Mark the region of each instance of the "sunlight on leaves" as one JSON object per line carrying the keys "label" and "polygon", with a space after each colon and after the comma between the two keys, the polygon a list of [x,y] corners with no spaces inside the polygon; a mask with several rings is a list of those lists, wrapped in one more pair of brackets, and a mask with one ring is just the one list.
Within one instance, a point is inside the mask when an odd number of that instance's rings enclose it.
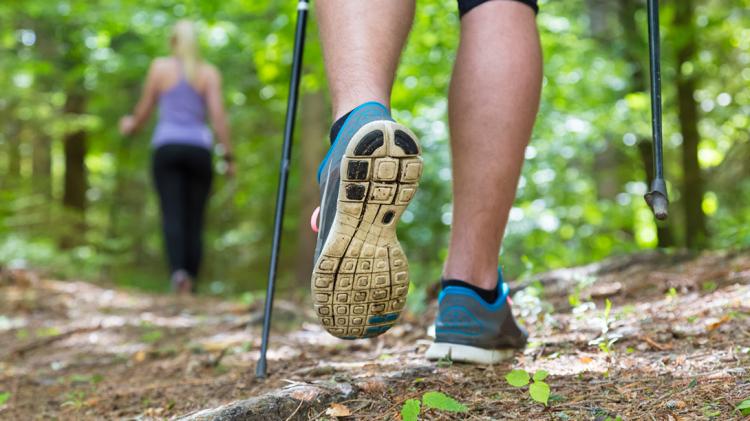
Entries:
{"label": "sunlight on leaves", "polygon": [[420,409],[420,401],[416,399],[408,399],[404,404],[401,411],[401,416],[403,421],[418,421],[418,416]]}
{"label": "sunlight on leaves", "polygon": [[505,377],[507,382],[512,386],[517,387],[521,387],[525,386],[529,383],[530,379],[529,373],[524,370],[515,369],[508,373]]}
{"label": "sunlight on leaves", "polygon": [[740,413],[744,416],[750,415],[750,398],[748,398],[738,404],[736,408]]}
{"label": "sunlight on leaves", "polygon": [[452,398],[440,392],[432,391],[424,393],[422,400],[423,405],[427,408],[437,409],[439,410],[451,412],[467,412],[469,408]]}
{"label": "sunlight on leaves", "polygon": [[547,371],[543,370],[539,370],[535,372],[533,376],[533,380],[536,382],[540,382],[544,380],[548,377],[549,373]]}
{"label": "sunlight on leaves", "polygon": [[547,406],[550,394],[550,388],[548,384],[541,381],[536,381],[530,385],[529,392],[532,399]]}

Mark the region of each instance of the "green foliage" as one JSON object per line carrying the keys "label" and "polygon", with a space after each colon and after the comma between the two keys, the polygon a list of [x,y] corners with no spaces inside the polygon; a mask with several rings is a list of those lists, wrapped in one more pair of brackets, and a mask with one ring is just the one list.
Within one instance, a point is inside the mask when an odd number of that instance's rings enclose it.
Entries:
{"label": "green foliage", "polygon": [[420,401],[416,399],[409,399],[404,402],[401,411],[401,416],[404,421],[416,421],[420,412],[420,407],[426,409],[432,409],[440,411],[455,413],[461,413],[468,412],[468,407],[449,396],[437,391],[428,391],[423,394],[420,406]]}
{"label": "green foliage", "polygon": [[514,369],[505,376],[506,380],[511,386],[518,387],[523,387],[529,384],[530,378],[529,373],[524,370],[518,369]]}
{"label": "green foliage", "polygon": [[529,390],[530,395],[532,399],[546,406],[548,402],[550,395],[550,388],[548,384],[541,381],[536,381],[530,385]]}
{"label": "green foliage", "polygon": [[716,282],[712,281],[706,281],[701,284],[701,288],[703,292],[709,293],[714,291],[718,288],[718,284]]}
{"label": "green foliage", "polygon": [[417,421],[420,410],[420,401],[416,399],[408,399],[404,404],[401,410],[401,416],[403,421]]}
{"label": "green foliage", "polygon": [[[514,369],[505,376],[506,380],[511,386],[519,388],[524,387],[529,385],[529,392],[530,397],[535,401],[547,406],[549,402],[551,393],[550,386],[543,381],[548,377],[549,373],[544,370],[538,370],[531,376],[527,371],[520,369]],[[533,382],[530,384],[529,383],[533,378]]]}
{"label": "green foliage", "polygon": [[4,392],[0,392],[0,406],[4,405],[10,398],[11,396],[10,392],[2,391]]}
{"label": "green foliage", "polygon": [[600,322],[602,326],[602,332],[600,336],[588,343],[591,345],[596,345],[600,350],[606,354],[611,354],[614,343],[620,339],[622,335],[610,332],[611,314],[612,304],[609,299],[605,299],[605,308]]}
{"label": "green foliage", "polygon": [[144,342],[152,344],[158,342],[164,335],[163,331],[157,330],[153,330],[146,332],[141,336],[141,340]]}
{"label": "green foliage", "polygon": [[73,374],[67,377],[67,381],[71,383],[85,383],[94,385],[99,383],[103,380],[103,376],[100,374],[87,375],[77,374]]}
{"label": "green foliage", "polygon": [[539,370],[534,373],[533,380],[536,382],[540,382],[544,380],[548,377],[549,373],[547,371],[543,370]]}
{"label": "green foliage", "polygon": [[78,390],[66,393],[66,399],[61,405],[61,407],[70,407],[76,410],[79,410],[85,406],[86,406],[86,401],[87,395],[85,391]]}
{"label": "green foliage", "polygon": [[750,415],[750,398],[748,398],[739,403],[736,407],[736,410],[740,411],[740,412],[743,416],[747,416]]}
{"label": "green foliage", "polygon": [[454,399],[440,392],[434,391],[429,391],[424,394],[422,398],[422,402],[425,408],[434,409],[450,412],[467,412],[468,408]]}

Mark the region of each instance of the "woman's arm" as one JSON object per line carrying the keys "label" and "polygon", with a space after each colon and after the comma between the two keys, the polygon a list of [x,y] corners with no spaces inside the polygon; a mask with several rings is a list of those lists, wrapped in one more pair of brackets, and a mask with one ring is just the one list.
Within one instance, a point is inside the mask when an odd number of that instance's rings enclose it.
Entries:
{"label": "woman's arm", "polygon": [[151,63],[141,97],[138,102],[134,110],[133,115],[126,115],[120,121],[120,132],[124,135],[130,135],[138,131],[146,123],[152,112],[158,96],[158,76],[161,65],[161,59],[156,59]]}
{"label": "woman's arm", "polygon": [[229,175],[233,175],[234,171],[234,167],[233,162],[234,158],[232,145],[230,141],[230,131],[226,114],[223,103],[223,99],[221,83],[221,76],[215,68],[210,67],[209,75],[206,88],[206,100],[211,124],[219,141],[223,147],[224,151],[224,157],[227,162]]}

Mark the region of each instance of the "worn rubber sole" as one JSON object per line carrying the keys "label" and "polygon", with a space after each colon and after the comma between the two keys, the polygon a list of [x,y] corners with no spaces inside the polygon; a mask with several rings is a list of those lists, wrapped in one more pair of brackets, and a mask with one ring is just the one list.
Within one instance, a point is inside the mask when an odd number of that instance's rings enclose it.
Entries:
{"label": "worn rubber sole", "polygon": [[512,359],[516,351],[511,349],[499,349],[495,350],[479,348],[466,345],[434,342],[428,349],[425,355],[428,360],[433,360],[450,359],[451,361],[487,365],[500,363]]}
{"label": "worn rubber sole", "polygon": [[396,236],[396,225],[405,209],[416,193],[423,166],[417,138],[408,128],[394,122],[382,120],[365,124],[350,140],[340,166],[340,183],[336,211],[331,230],[324,244],[313,271],[311,286],[315,310],[322,325],[332,335],[345,339],[354,339],[378,336],[394,325],[405,305],[409,285],[408,262]]}

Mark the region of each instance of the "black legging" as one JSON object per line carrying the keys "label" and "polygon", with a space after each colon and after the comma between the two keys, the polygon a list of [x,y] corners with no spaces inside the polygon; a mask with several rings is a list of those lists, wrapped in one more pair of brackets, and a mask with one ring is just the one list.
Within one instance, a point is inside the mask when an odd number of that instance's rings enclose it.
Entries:
{"label": "black legging", "polygon": [[202,255],[202,234],[204,214],[212,179],[212,160],[210,150],[196,146],[176,144],[168,144],[156,148],[153,157],[153,174],[157,191],[160,199],[165,242],[171,273],[181,269],[185,270],[193,277],[197,277]]}

